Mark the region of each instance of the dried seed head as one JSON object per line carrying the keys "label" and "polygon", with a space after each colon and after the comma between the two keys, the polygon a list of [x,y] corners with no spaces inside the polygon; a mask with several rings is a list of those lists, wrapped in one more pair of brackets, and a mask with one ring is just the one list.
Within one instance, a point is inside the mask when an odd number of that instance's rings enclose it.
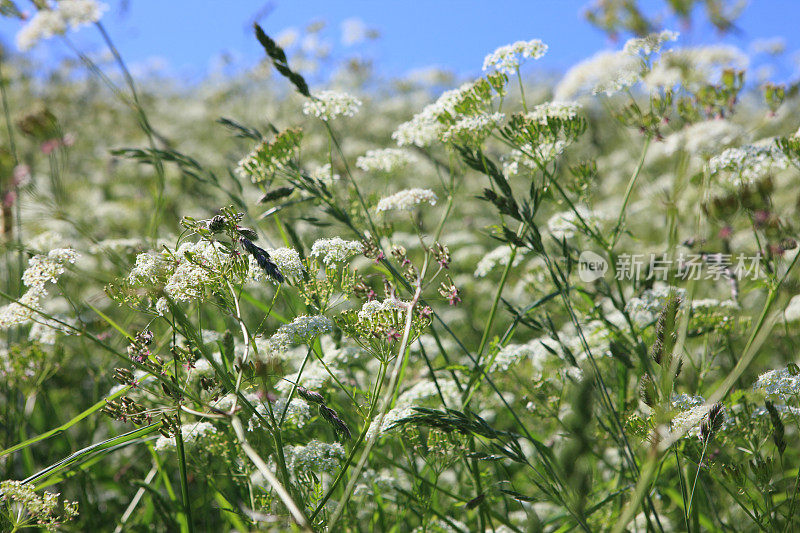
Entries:
{"label": "dried seed head", "polygon": [[242,227],[237,226],[236,230],[238,234],[252,241],[258,240],[258,235],[256,231],[250,228]]}
{"label": "dried seed head", "polygon": [[704,442],[709,442],[721,428],[724,421],[724,408],[723,404],[718,402],[713,405],[709,410],[704,421],[701,426],[701,437]]}
{"label": "dried seed head", "polygon": [[214,233],[218,233],[224,230],[227,224],[226,219],[221,215],[216,215],[208,221],[207,227],[210,232]]}
{"label": "dried seed head", "polygon": [[287,197],[293,193],[294,188],[289,186],[285,186],[270,190],[266,193],[259,199],[259,203],[265,203],[281,199]]}
{"label": "dried seed head", "polygon": [[319,408],[320,414],[332,427],[337,435],[348,441],[351,437],[351,432],[345,423],[338,415],[336,411],[324,405],[320,405]]}
{"label": "dried seed head", "polygon": [[306,389],[302,387],[298,386],[297,388],[297,392],[300,397],[309,402],[316,403],[321,405],[325,405],[325,399],[320,393]]}

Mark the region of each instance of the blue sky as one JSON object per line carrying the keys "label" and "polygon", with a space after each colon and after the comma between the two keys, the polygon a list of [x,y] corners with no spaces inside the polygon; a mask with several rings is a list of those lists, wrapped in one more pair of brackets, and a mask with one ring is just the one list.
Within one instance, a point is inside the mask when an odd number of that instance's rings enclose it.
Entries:
{"label": "blue sky", "polygon": [[[550,46],[550,51],[537,65],[551,71],[562,70],[601,49],[615,45],[581,17],[588,0],[278,0],[266,1],[226,0],[107,0],[110,8],[102,20],[125,59],[132,65],[158,64],[184,80],[196,80],[206,75],[225,56],[233,61],[231,68],[245,68],[254,64],[264,56],[252,34],[251,23],[256,17],[268,33],[276,35],[289,26],[302,30],[310,21],[323,20],[329,24],[321,35],[334,44],[334,53],[357,53],[373,59],[380,73],[392,76],[431,66],[445,67],[463,76],[479,74],[483,57],[498,46],[521,39],[540,38]],[[738,21],[741,32],[727,36],[724,40],[746,50],[754,40],[781,36],[787,43],[787,58],[781,72],[795,74],[795,65],[790,59],[800,47],[800,37],[796,26],[800,13],[800,0],[753,0]],[[378,40],[347,48],[339,42],[341,21],[357,17],[382,34]],[[688,44],[718,42],[720,38],[707,26],[700,24],[682,33],[681,41]],[[67,53],[59,40],[52,40],[28,53],[48,64]],[[95,28],[85,28],[72,37],[83,51],[101,50]],[[21,25],[19,21],[0,20],[0,39],[12,48],[15,35]],[[644,0],[644,5],[659,6],[664,2]]]}

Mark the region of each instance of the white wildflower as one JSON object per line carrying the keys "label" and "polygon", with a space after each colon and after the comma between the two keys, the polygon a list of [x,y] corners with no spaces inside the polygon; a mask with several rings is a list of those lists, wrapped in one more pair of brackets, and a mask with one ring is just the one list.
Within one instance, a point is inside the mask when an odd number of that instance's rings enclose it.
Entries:
{"label": "white wildflower", "polygon": [[623,51],[617,52],[604,51],[578,64],[570,69],[555,88],[554,99],[559,100],[571,100],[588,90],[596,94],[602,92],[610,95],[634,84],[640,80],[642,69],[641,59]]}
{"label": "white wildflower", "polygon": [[[506,266],[510,260],[511,254],[511,248],[507,245],[501,245],[485,255],[478,263],[474,272],[474,276],[478,278],[485,277],[498,266]],[[521,262],[526,251],[525,249],[521,248],[518,250],[512,266],[516,266]]]}
{"label": "white wildflower", "polygon": [[754,386],[755,390],[763,391],[766,396],[776,396],[785,401],[792,399],[797,400],[798,394],[800,394],[800,374],[795,375],[787,368],[782,369],[772,370],[764,373],[759,376]]}
{"label": "white wildflower", "polygon": [[58,279],[65,271],[65,263],[74,263],[79,255],[76,251],[70,248],[58,248],[50,251],[47,255],[37,255],[30,258],[27,269],[23,272],[22,280],[24,285],[30,288],[43,288],[46,283],[56,283]]}
{"label": "white wildflower", "polygon": [[627,53],[631,55],[640,55],[647,57],[660,51],[663,45],[668,42],[677,40],[680,33],[668,30],[665,30],[658,33],[652,33],[644,37],[638,38],[633,38],[627,41],[623,49]]}
{"label": "white wildflower", "polygon": [[576,102],[570,102],[552,101],[541,104],[535,106],[531,111],[526,114],[526,118],[546,126],[551,119],[559,119],[565,122],[576,118],[583,105]]}
{"label": "white wildflower", "polygon": [[482,113],[477,115],[463,116],[441,133],[441,140],[444,142],[456,142],[465,143],[480,142],[492,132],[506,117],[503,113]]}
{"label": "white wildflower", "polygon": [[[191,447],[197,444],[202,439],[206,437],[217,433],[217,428],[212,424],[208,422],[199,422],[181,425],[181,436],[185,446]],[[176,440],[174,436],[170,437],[160,436],[155,443],[155,449],[158,451],[164,451],[176,448]]]}
{"label": "white wildflower", "polygon": [[537,59],[543,56],[547,52],[548,46],[538,39],[527,41],[518,41],[514,43],[500,47],[485,57],[483,65],[483,71],[493,68],[508,75],[514,74],[519,67],[523,59],[531,58]]}
{"label": "white wildflower", "polygon": [[440,120],[445,117],[452,118],[457,115],[456,106],[472,93],[476,82],[468,82],[455,89],[446,91],[434,102],[425,107],[421,112],[415,115],[411,120],[400,125],[392,136],[399,146],[415,145],[421,147],[425,147],[440,139],[447,126]]}
{"label": "white wildflower", "polygon": [[381,199],[376,208],[377,212],[396,210],[408,211],[412,210],[421,203],[426,202],[433,206],[437,203],[437,195],[430,189],[413,188],[400,191],[390,196]]}
{"label": "white wildflower", "polygon": [[365,40],[370,33],[368,28],[362,19],[354,18],[345,19],[341,24],[341,41],[343,45],[350,46],[358,44]]}
{"label": "white wildflower", "polygon": [[314,257],[321,257],[324,264],[331,265],[332,263],[341,262],[355,255],[362,253],[363,249],[363,244],[357,241],[347,241],[338,237],[326,239],[319,239],[313,243],[310,255]]}
{"label": "white wildflower", "polygon": [[725,185],[739,186],[752,184],[769,174],[773,170],[788,168],[788,161],[784,154],[771,142],[760,144],[743,146],[736,148],[730,148],[709,159],[707,166],[709,173],[713,175],[719,174],[723,170],[729,172],[729,178]]}
{"label": "white wildflower", "polygon": [[284,446],[284,452],[287,467],[290,473],[295,476],[311,473],[327,473],[331,474],[336,473],[346,456],[344,447],[338,443],[329,444],[315,439],[304,446]]}
{"label": "white wildflower", "polygon": [[64,34],[69,29],[75,29],[88,24],[96,22],[100,19],[107,6],[94,0],[61,0],[45,7],[34,14],[16,36],[17,47],[21,50],[29,50],[40,41]]}
{"label": "white wildflower", "polygon": [[302,341],[307,342],[332,329],[332,324],[331,320],[323,315],[304,315],[296,317],[291,323],[284,324],[270,337],[269,342],[270,346],[276,351],[285,352],[291,344],[297,341]]}
{"label": "white wildflower", "polygon": [[315,180],[329,186],[335,181],[341,180],[340,175],[333,173],[330,163],[325,164],[314,168],[308,173],[310,177]]}
{"label": "white wildflower", "polygon": [[351,117],[355,115],[362,103],[358,98],[343,92],[335,91],[321,91],[314,95],[313,99],[306,101],[303,106],[303,113],[306,115],[312,115],[325,121],[328,121],[342,116]]}
{"label": "white wildflower", "polygon": [[298,252],[292,248],[283,247],[276,249],[269,249],[268,252],[272,260],[277,266],[279,270],[284,276],[298,279],[302,279],[305,268]]}
{"label": "white wildflower", "polygon": [[559,240],[568,239],[572,238],[577,230],[582,229],[585,222],[591,229],[597,219],[586,207],[578,205],[575,209],[557,213],[550,217],[547,223],[550,232],[552,236]]}
{"label": "white wildflower", "polygon": [[402,169],[410,163],[415,161],[415,157],[405,150],[390,148],[385,149],[373,150],[368,150],[364,156],[357,157],[356,166],[361,169],[368,172],[377,172],[390,173]]}
{"label": "white wildflower", "polygon": [[727,120],[716,119],[698,122],[687,127],[666,137],[662,146],[665,154],[670,155],[682,150],[689,154],[707,157],[722,148],[747,140],[748,134],[744,128]]}

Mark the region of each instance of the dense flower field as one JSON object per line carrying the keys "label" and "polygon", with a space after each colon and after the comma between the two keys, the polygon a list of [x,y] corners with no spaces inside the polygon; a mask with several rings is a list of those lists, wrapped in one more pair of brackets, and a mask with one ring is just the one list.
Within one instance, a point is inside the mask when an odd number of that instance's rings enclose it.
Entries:
{"label": "dense flower field", "polygon": [[[793,531],[800,520],[800,368],[797,363],[800,314],[797,224],[800,201],[799,87],[752,81],[753,55],[728,45],[686,46],[678,32],[656,30],[644,19],[613,26],[613,10],[589,12],[600,27],[635,34],[547,82],[529,76],[549,47],[535,38],[487,51],[480,79],[458,80],[442,72],[392,80],[376,78],[364,62],[332,59],[285,34],[276,40],[255,25],[266,60],[250,72],[186,87],[157,76],[133,77],[100,22],[105,7],[92,0],[59,0],[30,13],[15,42],[24,51],[46,38],[62,39],[75,56],[44,77],[24,54],[2,51],[0,336],[0,530],[46,527],[68,531],[659,531]],[[110,53],[96,58],[71,46],[69,30],[95,23]],[[310,83],[303,72],[326,68],[326,84]],[[778,61],[774,45],[762,47],[760,62]],[[3,16],[20,16],[12,2],[0,2]]]}

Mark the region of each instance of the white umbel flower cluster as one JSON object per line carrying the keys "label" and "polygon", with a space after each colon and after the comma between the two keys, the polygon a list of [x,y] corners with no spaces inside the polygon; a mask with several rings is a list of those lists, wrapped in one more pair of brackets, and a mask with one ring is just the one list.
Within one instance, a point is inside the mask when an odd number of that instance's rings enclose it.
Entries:
{"label": "white umbel flower cluster", "polygon": [[[486,276],[498,266],[506,266],[510,260],[511,254],[511,248],[507,245],[501,245],[488,253],[479,261],[474,272],[474,277],[481,278]],[[516,266],[521,262],[526,251],[524,248],[519,248],[512,266]]]}
{"label": "white umbel flower cluster", "polygon": [[376,212],[381,212],[393,210],[408,211],[412,210],[421,203],[426,202],[433,206],[436,205],[438,199],[435,193],[431,189],[413,188],[400,191],[390,196],[381,199],[376,208]]}
{"label": "white umbel flower cluster", "polygon": [[314,257],[321,257],[324,264],[329,265],[335,263],[344,261],[349,258],[363,252],[363,243],[356,241],[348,241],[337,237],[326,239],[319,239],[313,243],[310,255]]}
{"label": "white umbel flower cluster", "polygon": [[652,33],[644,37],[638,38],[633,38],[627,41],[623,49],[627,53],[633,55],[640,55],[646,57],[659,52],[665,43],[672,41],[676,41],[680,33],[669,30],[665,30],[658,33]]}
{"label": "white umbel flower cluster", "polygon": [[602,92],[610,95],[623,89],[632,86],[640,80],[642,70],[641,59],[624,51],[602,51],[592,57],[579,63],[570,69],[555,88],[554,95],[555,100],[571,100],[588,90],[595,94]]}
{"label": "white umbel flower cluster", "polygon": [[576,102],[551,101],[541,104],[535,106],[531,111],[526,114],[526,118],[543,125],[547,125],[551,119],[559,119],[566,122],[574,119],[578,116],[578,112],[582,109],[582,105]]}
{"label": "white umbel flower cluster", "polygon": [[474,88],[475,82],[468,82],[455,89],[446,91],[434,102],[425,107],[410,120],[400,125],[392,136],[399,146],[406,146],[415,145],[419,147],[425,147],[440,139],[446,127],[439,119],[444,116],[453,116],[457,114],[455,108],[457,103]]}
{"label": "white umbel flower cluster", "polygon": [[58,248],[50,251],[47,255],[36,255],[30,258],[28,266],[22,276],[23,283],[28,289],[17,302],[13,302],[0,308],[0,330],[14,326],[25,324],[34,318],[41,307],[40,302],[47,294],[46,283],[56,283],[61,275],[66,271],[66,264],[73,264],[80,255],[72,248]]}
{"label": "white umbel flower cluster", "polygon": [[19,49],[25,51],[34,47],[38,42],[66,33],[67,29],[76,29],[82,26],[98,21],[109,6],[93,0],[60,0],[45,8],[38,11],[18,33],[16,37],[16,42]]}
{"label": "white umbel flower cluster", "polygon": [[444,142],[458,142],[463,143],[480,142],[488,136],[505,118],[505,113],[483,113],[475,115],[461,117],[456,122],[441,133],[441,140]]}
{"label": "white umbel flower cluster", "polygon": [[330,163],[325,164],[314,168],[308,173],[310,177],[328,186],[330,186],[334,182],[340,180],[340,175],[333,172]]}
{"label": "white umbel flower cluster", "polygon": [[303,113],[306,115],[312,115],[324,121],[328,121],[342,116],[351,117],[357,113],[362,104],[359,99],[347,93],[338,91],[328,91],[319,91],[313,99],[306,101],[303,106]]}
{"label": "white umbel flower cluster", "polygon": [[400,300],[389,298],[382,301],[374,300],[365,302],[357,314],[359,320],[365,322],[370,322],[375,315],[382,312],[396,310],[402,310],[406,308],[406,303]]}
{"label": "white umbel flower cluster", "polygon": [[[185,424],[181,426],[181,435],[185,446],[190,447],[197,445],[199,441],[208,436],[217,433],[217,428],[212,424],[208,422],[199,422],[195,423]],[[175,437],[166,437],[162,435],[157,440],[154,448],[158,451],[164,451],[171,450],[176,448],[176,441]]]}
{"label": "white umbel flower cluster", "polygon": [[290,345],[297,341],[309,341],[326,332],[332,330],[332,324],[331,320],[323,315],[302,315],[297,317],[290,323],[284,324],[270,337],[269,342],[271,348],[276,351],[280,352],[284,352],[288,349]]}
{"label": "white umbel flower cluster", "polygon": [[368,150],[364,156],[357,157],[356,166],[367,172],[376,172],[389,173],[394,172],[403,168],[416,159],[410,153],[404,150],[391,148],[386,149]]}
{"label": "white umbel flower cluster", "polygon": [[285,276],[297,279],[302,279],[305,268],[299,254],[295,249],[286,247],[274,249],[269,249],[268,252],[272,260],[277,266],[280,272]]}
{"label": "white umbel flower cluster", "polygon": [[786,157],[773,143],[758,145],[747,145],[736,148],[730,148],[715,156],[710,159],[707,166],[709,173],[713,175],[717,174],[724,170],[731,174],[728,185],[739,186],[752,184],[764,177],[773,170],[784,169],[788,167],[788,161]]}
{"label": "white umbel flower cluster", "polygon": [[596,222],[596,218],[585,206],[576,206],[576,211],[570,210],[554,214],[548,221],[547,225],[551,235],[559,240],[572,238],[577,230],[584,227],[581,223],[581,219],[591,227]]}
{"label": "white umbel flower cluster", "polygon": [[720,148],[730,146],[746,140],[748,135],[745,129],[729,120],[719,119],[714,119],[694,123],[666,137],[662,144],[662,149],[666,155],[672,155],[681,150],[693,155],[707,157]]}
{"label": "white umbel flower cluster", "polygon": [[767,396],[778,397],[784,401],[791,400],[797,401],[800,390],[800,374],[794,375],[786,368],[782,369],[772,370],[760,375],[754,385],[754,389],[761,391]]}
{"label": "white umbel flower cluster", "polygon": [[483,71],[493,68],[508,75],[514,74],[524,59],[530,58],[535,59],[541,58],[548,51],[548,46],[538,39],[527,41],[518,41],[512,44],[501,46],[484,58]]}
{"label": "white umbel flower cluster", "polygon": [[344,447],[338,443],[329,444],[315,439],[304,446],[284,446],[284,453],[288,470],[295,477],[312,472],[334,474],[346,456]]}

